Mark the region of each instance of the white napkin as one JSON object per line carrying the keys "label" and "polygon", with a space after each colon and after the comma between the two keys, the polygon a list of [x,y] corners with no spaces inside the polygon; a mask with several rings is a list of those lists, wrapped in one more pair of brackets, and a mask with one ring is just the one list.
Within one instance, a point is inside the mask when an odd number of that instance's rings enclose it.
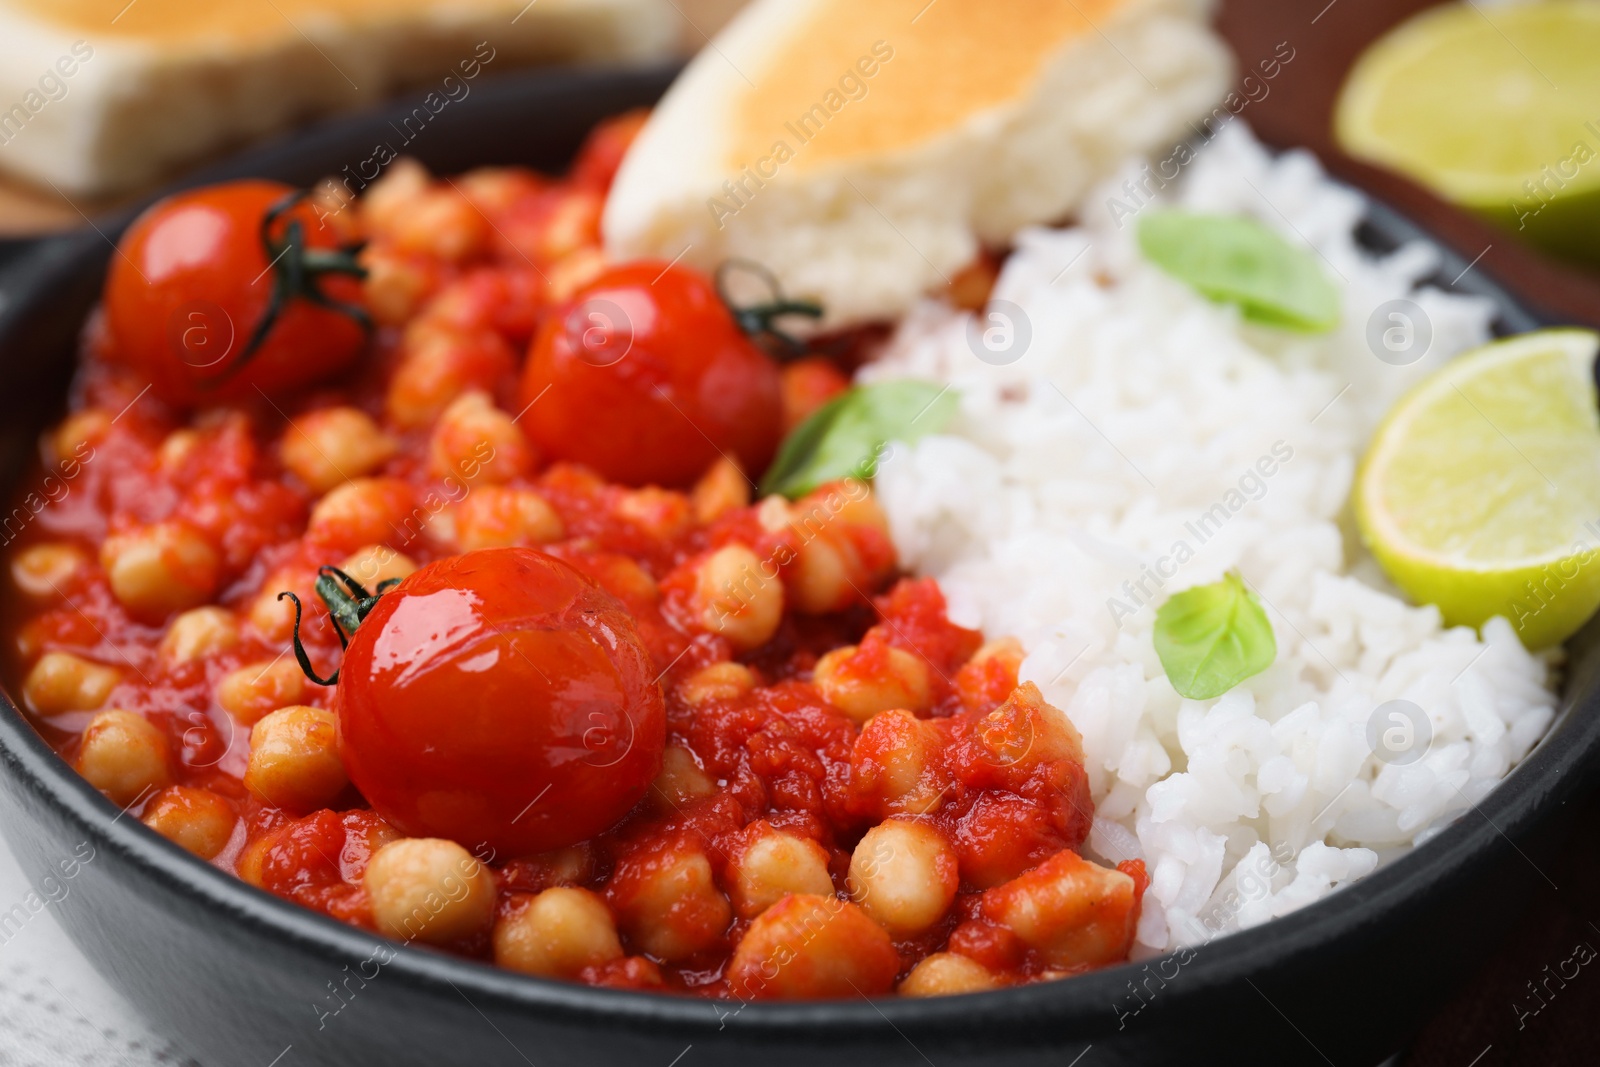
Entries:
{"label": "white napkin", "polygon": [[[153,1032],[132,1009],[92,968],[58,924],[50,904],[31,914],[26,906],[14,913],[30,915],[21,925],[0,925],[0,1067],[200,1067],[164,1039]],[[0,841],[0,915],[26,900],[31,888],[8,847]]]}

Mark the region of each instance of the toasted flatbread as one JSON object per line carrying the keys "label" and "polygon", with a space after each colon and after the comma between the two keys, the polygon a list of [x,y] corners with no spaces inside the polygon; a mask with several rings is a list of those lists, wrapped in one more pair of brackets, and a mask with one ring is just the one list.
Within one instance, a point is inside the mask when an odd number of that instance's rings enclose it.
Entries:
{"label": "toasted flatbread", "polygon": [[445,107],[471,93],[478,77],[540,62],[635,59],[672,54],[678,44],[682,19],[667,0],[292,0],[0,0],[0,167],[71,194],[103,194],[147,183],[177,166],[309,116],[376,104],[399,87],[432,90]]}
{"label": "toasted flatbread", "polygon": [[623,164],[603,219],[606,243],[612,255],[675,257],[707,269],[732,257],[755,260],[775,272],[791,295],[818,299],[827,309],[826,327],[892,317],[972,261],[981,244],[1002,245],[1021,227],[1067,216],[1088,188],[1131,155],[1171,144],[1225,92],[1232,66],[1229,52],[1207,25],[1207,3],[1197,0],[755,0],[699,53],[654,113]]}

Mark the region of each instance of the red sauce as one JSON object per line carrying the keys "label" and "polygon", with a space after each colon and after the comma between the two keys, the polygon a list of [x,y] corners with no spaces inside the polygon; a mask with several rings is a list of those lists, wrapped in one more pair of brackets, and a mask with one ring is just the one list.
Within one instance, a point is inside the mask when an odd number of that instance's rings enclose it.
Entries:
{"label": "red sauce", "polygon": [[[515,461],[502,486],[535,491],[558,517],[563,535],[540,547],[586,574],[625,605],[655,666],[666,702],[668,766],[650,792],[618,825],[575,847],[537,856],[479,855],[495,872],[501,919],[553,885],[593,889],[617,917],[625,955],[581,970],[580,982],[732,997],[757,987],[730,988],[728,964],[756,917],[728,905],[742,856],[775,831],[819,845],[835,895],[844,900],[853,851],[869,829],[892,817],[930,828],[955,854],[960,886],[943,917],[916,935],[894,939],[889,970],[901,978],[930,953],[953,952],[982,965],[999,984],[1062,976],[1125,956],[1146,879],[1140,863],[1123,865],[1132,883],[1113,924],[1123,944],[1106,954],[1074,963],[1045,930],[1023,935],[1008,925],[1008,901],[1028,889],[1021,877],[1084,845],[1093,808],[1071,724],[1017,682],[1018,654],[983,647],[982,635],[952,623],[933,580],[895,577],[895,552],[881,525],[846,507],[865,487],[837,485],[801,507],[823,508],[817,525],[736,498],[716,507],[710,473],[693,494],[612,484],[576,463],[546,463],[502,439],[443,476],[432,452],[437,416],[414,422],[408,413],[419,392],[405,383],[421,361],[452,396],[467,384],[485,389],[514,415],[521,353],[556,303],[556,290],[598,255],[598,199],[614,168],[625,126],[604,130],[565,182],[519,172],[464,177],[490,222],[469,254],[451,259],[382,229],[371,233],[372,300],[398,275],[403,301],[357,366],[338,380],[287,396],[247,398],[192,414],[164,406],[118,358],[98,320],[89,323],[69,420],[26,485],[45,485],[5,523],[13,561],[37,544],[78,549],[82,562],[57,575],[44,596],[11,595],[6,610],[13,692],[45,652],[66,652],[119,672],[102,705],[143,716],[171,745],[173,784],[211,791],[239,815],[231,840],[211,861],[268,891],[357,926],[375,925],[364,876],[373,852],[399,835],[352,787],[309,814],[274,809],[243,786],[250,728],[219,703],[218,688],[241,668],[285,659],[288,644],[272,595],[289,588],[309,602],[315,569],[376,543],[421,564],[458,553],[462,502],[484,485],[490,465]],[[103,558],[108,537],[179,522],[215,548],[212,602],[237,623],[234,641],[187,660],[162,653],[175,613],[129,609],[114,592]],[[289,419],[337,405],[366,411],[395,441],[356,513],[309,522],[320,497],[279,453]],[[696,574],[711,552],[744,545],[791,589],[791,602],[769,639],[747,649],[707,625]],[[926,682],[915,709],[863,718],[830,701],[818,660],[845,645],[857,648],[829,675],[840,685],[876,686],[910,661]],[[800,555],[819,542],[853,560],[854,588],[820,614],[792,607]],[[813,358],[785,388],[785,418],[791,422],[838,391]],[[688,856],[705,858],[715,887],[656,908],[652,893]],[[69,762],[94,709],[37,715],[40,730]],[[307,617],[303,632],[310,661],[326,672],[339,664],[340,640],[326,619]],[[487,932],[447,946],[472,956],[493,956]],[[328,707],[333,691],[308,685],[291,703]],[[746,667],[717,683],[719,663]],[[672,758],[693,764],[674,778]]]}

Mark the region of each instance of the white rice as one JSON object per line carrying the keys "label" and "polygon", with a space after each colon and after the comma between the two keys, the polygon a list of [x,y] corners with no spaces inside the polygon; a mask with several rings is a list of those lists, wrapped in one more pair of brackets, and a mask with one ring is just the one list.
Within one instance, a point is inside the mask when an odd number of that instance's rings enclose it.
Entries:
{"label": "white rice", "polygon": [[[945,432],[892,452],[877,485],[905,564],[940,580],[957,622],[1020,638],[1029,652],[1022,671],[1081,731],[1098,814],[1088,850],[1106,861],[1143,857],[1152,876],[1135,955],[1189,945],[1278,916],[1320,898],[1413,846],[1487,793],[1543,734],[1553,714],[1552,658],[1529,655],[1503,619],[1474,631],[1442,628],[1436,608],[1411,606],[1394,593],[1354,538],[1346,504],[1363,443],[1398,393],[1445,359],[1486,339],[1492,307],[1485,301],[1415,285],[1436,266],[1436,250],[1420,244],[1376,260],[1353,242],[1364,200],[1326,178],[1308,153],[1270,156],[1238,121],[1219,135],[1162,199],[1198,210],[1248,214],[1317,252],[1343,292],[1343,323],[1335,333],[1311,338],[1252,327],[1141,260],[1134,218],[1115,224],[1107,200],[1138,206],[1122,186],[1137,164],[1086,201],[1081,227],[1022,233],[993,296],[1022,307],[1033,336],[1023,356],[1005,367],[979,361],[967,339],[972,317],[929,302],[914,311],[864,378],[915,377],[950,381],[961,396],[960,413]],[[1265,600],[1279,647],[1274,666],[1214,701],[1182,700],[1169,685],[1151,644],[1155,610],[1175,591],[1216,580],[1236,568]],[[1420,363],[1400,368],[1376,359],[1365,338],[1370,314],[1390,298],[1414,299],[1432,321],[1433,347]],[[1424,756],[1407,764],[1380,761],[1367,739],[1378,706],[1399,698],[1424,708],[1432,735]],[[1164,581],[1152,569],[1182,542],[1195,554]],[[1210,510],[1204,541],[1195,524]]]}

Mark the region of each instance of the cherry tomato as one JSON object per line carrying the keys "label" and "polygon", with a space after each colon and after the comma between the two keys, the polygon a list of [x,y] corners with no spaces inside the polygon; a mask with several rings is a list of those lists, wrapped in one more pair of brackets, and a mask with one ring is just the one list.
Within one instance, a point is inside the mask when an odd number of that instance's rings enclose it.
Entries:
{"label": "cherry tomato", "polygon": [[665,710],[656,672],[628,613],[618,601],[566,563],[529,548],[500,548],[469,553],[427,565],[379,598],[349,641],[335,697],[341,755],[350,779],[377,811],[408,836],[448,837],[473,850],[487,843],[502,859],[546,851],[588,839],[615,824],[637,803],[659,771],[665,740]]}
{"label": "cherry tomato", "polygon": [[[238,181],[180,193],[155,204],[133,223],[112,258],[103,301],[114,354],[148,378],[158,396],[176,405],[191,406],[255,394],[257,388],[274,395],[328,377],[349,365],[364,349],[367,335],[357,316],[314,302],[315,295],[352,308],[360,298],[361,284],[355,275],[328,272],[331,264],[354,265],[340,254],[335,230],[319,224],[310,205],[300,204],[282,213],[272,227],[274,241],[287,243],[291,222],[299,224],[303,248],[270,258],[261,233],[264,217],[294,191],[288,186],[266,181]],[[281,306],[254,348],[250,347],[274,300],[276,289]]]}
{"label": "cherry tomato", "polygon": [[522,380],[522,405],[532,405],[524,422],[535,442],[552,457],[586,464],[610,480],[633,484],[686,485],[722,455],[731,456],[752,476],[764,471],[776,449],[782,429],[782,399],[777,365],[740,330],[709,280],[689,268],[642,260],[608,269],[545,322],[535,340]]}
{"label": "cherry tomato", "polygon": [[849,388],[850,378],[826,357],[809,356],[787,364],[782,369],[783,426],[785,434],[791,432],[822,407]]}
{"label": "cherry tomato", "polygon": [[570,180],[575,184],[590,186],[604,191],[608,189],[629,148],[649,118],[650,110],[641,108],[621,114],[601,122],[586,138],[570,171]]}

